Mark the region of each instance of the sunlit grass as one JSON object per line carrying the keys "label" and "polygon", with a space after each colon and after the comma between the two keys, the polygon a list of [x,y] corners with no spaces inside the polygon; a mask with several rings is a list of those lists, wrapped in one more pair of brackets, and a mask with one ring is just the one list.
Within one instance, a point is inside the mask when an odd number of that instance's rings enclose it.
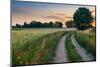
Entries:
{"label": "sunlit grass", "polygon": [[12,60],[13,64],[18,65],[34,64],[50,63],[51,63],[51,60],[53,59],[55,48],[56,50],[56,46],[61,36],[63,36],[66,32],[59,30],[62,32],[60,32],[57,30],[44,30],[38,29],[40,30],[35,29],[37,30],[33,29],[27,29],[29,30],[25,29],[27,30],[13,30],[12,33],[12,42],[13,54],[13,58]]}

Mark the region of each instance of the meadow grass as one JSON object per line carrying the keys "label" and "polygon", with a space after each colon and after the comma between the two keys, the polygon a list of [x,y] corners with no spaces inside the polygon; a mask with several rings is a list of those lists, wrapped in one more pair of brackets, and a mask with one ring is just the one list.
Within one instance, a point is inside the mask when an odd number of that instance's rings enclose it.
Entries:
{"label": "meadow grass", "polygon": [[70,62],[77,62],[81,61],[81,58],[75,49],[75,48],[72,44],[71,40],[71,36],[73,33],[74,32],[69,32],[69,36],[67,38],[66,36],[65,46],[67,51],[68,57]]}
{"label": "meadow grass", "polygon": [[89,32],[82,31],[78,31],[76,34],[76,36],[75,36],[77,41],[78,41],[81,46],[87,50],[87,53],[91,53],[94,57],[94,60],[97,60],[95,59],[96,55],[96,33],[94,32],[89,31]]}
{"label": "meadow grass", "polygon": [[31,29],[27,29],[29,30],[13,30],[12,33],[12,59],[13,65],[20,65],[35,64],[40,64],[47,63],[51,63],[51,62],[53,58],[56,47],[59,40],[65,33],[66,35],[66,32],[65,31],[47,30],[41,30],[41,29],[39,30],[35,29],[37,30],[33,29],[35,30]]}

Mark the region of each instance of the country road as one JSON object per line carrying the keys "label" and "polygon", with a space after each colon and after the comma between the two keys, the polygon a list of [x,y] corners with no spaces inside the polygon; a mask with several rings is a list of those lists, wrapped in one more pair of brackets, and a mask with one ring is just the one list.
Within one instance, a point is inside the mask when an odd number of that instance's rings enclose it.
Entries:
{"label": "country road", "polygon": [[[65,47],[65,42],[66,38],[68,35],[66,33],[66,35],[62,37],[58,43],[58,46],[56,52],[55,50],[55,54],[54,61],[52,62],[56,63],[69,62],[71,61],[69,59],[71,58],[68,58],[67,49]],[[72,44],[75,48],[75,50],[79,55],[81,57],[82,61],[92,61],[93,60],[93,56],[91,54],[87,53],[87,51],[79,45],[74,36],[74,35],[75,34],[71,35],[71,38],[70,36]]]}

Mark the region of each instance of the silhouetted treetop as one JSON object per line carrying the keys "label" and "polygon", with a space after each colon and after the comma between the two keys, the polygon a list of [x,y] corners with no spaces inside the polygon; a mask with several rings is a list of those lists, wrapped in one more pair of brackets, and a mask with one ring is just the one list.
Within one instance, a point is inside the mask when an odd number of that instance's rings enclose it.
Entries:
{"label": "silhouetted treetop", "polygon": [[84,7],[80,7],[79,9],[78,7],[78,11],[77,9],[73,16],[74,23],[76,24],[77,29],[83,30],[89,28],[91,23],[92,23],[94,18],[93,17],[90,10]]}

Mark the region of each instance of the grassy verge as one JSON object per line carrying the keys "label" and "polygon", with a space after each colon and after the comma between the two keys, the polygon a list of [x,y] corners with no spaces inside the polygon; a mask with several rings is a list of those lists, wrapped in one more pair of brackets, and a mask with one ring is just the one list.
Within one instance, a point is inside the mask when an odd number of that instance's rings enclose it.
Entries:
{"label": "grassy verge", "polygon": [[81,57],[79,55],[76,51],[74,46],[72,45],[71,38],[70,38],[72,33],[70,32],[68,37],[66,37],[66,39],[65,46],[67,51],[68,57],[70,62],[77,62],[81,61]]}
{"label": "grassy verge", "polygon": [[[59,40],[66,32],[62,31],[61,32],[57,32],[49,34],[47,34],[37,38],[34,38],[37,36],[32,36],[35,34],[25,34],[25,35],[20,38],[18,38],[14,41],[13,42],[13,47],[12,45],[13,50],[12,57],[13,57],[12,59],[13,65],[20,65],[35,64],[40,64],[47,63],[51,63],[51,62],[53,58],[56,47]],[[15,34],[19,35],[15,37],[21,36],[20,35],[20,34],[15,33]],[[21,32],[24,33],[26,32]],[[14,36],[16,35],[12,35]],[[23,37],[23,39],[21,38]]]}
{"label": "grassy verge", "polygon": [[97,60],[95,59],[96,57],[96,45],[95,34],[96,36],[95,32],[92,32],[84,33],[84,31],[80,31],[82,32],[77,32],[75,38],[76,36],[76,40],[79,42],[80,46],[81,46],[85,49],[86,49],[88,53],[90,53],[94,56],[94,60]]}

